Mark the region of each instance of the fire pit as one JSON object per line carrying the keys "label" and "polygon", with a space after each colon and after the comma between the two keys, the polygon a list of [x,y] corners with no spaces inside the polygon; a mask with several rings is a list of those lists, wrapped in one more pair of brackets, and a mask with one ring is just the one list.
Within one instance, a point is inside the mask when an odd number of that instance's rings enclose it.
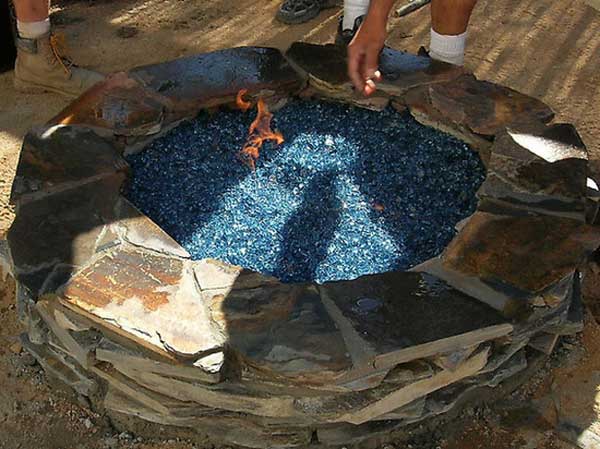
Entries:
{"label": "fire pit", "polygon": [[[250,447],[282,447],[353,444],[373,437],[400,438],[423,424],[433,425],[465,404],[502,397],[525,380],[554,349],[559,336],[580,331],[582,315],[579,266],[600,241],[591,224],[597,212],[598,189],[587,173],[587,151],[573,126],[551,123],[553,111],[536,99],[476,78],[459,68],[386,48],[381,58],[384,81],[376,97],[355,97],[345,73],[344,48],[295,43],[284,56],[273,48],[235,48],[114,74],[76,100],[47,125],[26,135],[11,197],[18,211],[8,237],[8,261],[17,282],[17,305],[26,330],[21,341],[49,373],[110,417],[115,426],[146,435],[168,435]],[[263,112],[250,128],[255,111],[235,112],[258,103]]]}

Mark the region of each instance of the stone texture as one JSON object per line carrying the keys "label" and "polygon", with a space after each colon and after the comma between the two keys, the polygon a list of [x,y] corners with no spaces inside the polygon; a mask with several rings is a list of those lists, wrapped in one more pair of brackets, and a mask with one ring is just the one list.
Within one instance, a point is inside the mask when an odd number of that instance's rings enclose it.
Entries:
{"label": "stone texture", "polygon": [[294,92],[301,87],[302,81],[285,60],[278,49],[259,47],[240,47],[187,57],[168,62],[136,68],[130,71],[130,76],[136,79],[171,101],[173,110],[187,112],[186,115],[191,115],[200,108],[234,102],[237,93],[242,89],[247,89],[247,95],[254,96],[261,92],[264,97],[270,94]]}
{"label": "stone texture", "polygon": [[58,323],[56,314],[53,306],[57,301],[49,301],[45,299],[37,302],[35,307],[50,332],[49,344],[68,354],[78,362],[84,369],[89,369],[91,365],[91,349],[86,345],[81,345],[71,334],[69,330],[64,328]]}
{"label": "stone texture", "polygon": [[34,298],[41,292],[51,292],[67,280],[73,271],[87,263],[92,256],[103,249],[97,243],[106,233],[106,226],[114,220],[114,207],[123,178],[123,174],[116,174],[98,181],[23,204],[18,209],[17,215],[8,233],[8,238],[16,279],[30,290]]}
{"label": "stone texture", "polygon": [[[501,337],[510,333],[512,328],[501,315],[489,307],[453,289],[439,279],[420,273],[396,272],[362,277],[356,280],[327,283],[321,287],[321,295],[333,304],[340,313],[335,319],[345,338],[351,354],[367,354],[363,357],[355,357],[355,371],[350,373],[346,381],[366,375],[370,372],[392,367],[396,364],[469,347],[487,340]],[[350,332],[344,330],[345,325],[350,328]]]}
{"label": "stone texture", "polygon": [[[579,274],[573,273],[586,254],[600,243],[598,233],[583,220],[593,221],[600,197],[587,178],[586,149],[571,125],[542,125],[553,116],[549,108],[535,99],[464,74],[463,69],[385,48],[381,56],[380,95],[366,99],[355,95],[347,77],[344,48],[297,43],[288,51],[289,64],[277,49],[236,48],[191,57],[110,76],[67,107],[42,132],[27,135],[12,197],[18,204],[17,217],[7,238],[11,253],[0,255],[1,270],[16,275],[19,312],[28,330],[21,342],[53,376],[96,402],[114,418],[133,417],[160,424],[160,433],[183,427],[229,444],[251,447],[305,447],[310,444],[351,444],[404,427],[452,410],[484,393],[518,380],[532,365],[526,345],[550,353],[558,335],[580,331],[583,313]],[[300,71],[311,85],[302,93],[379,110],[390,104],[402,111],[406,104],[417,120],[456,135],[477,148],[490,173],[480,192],[479,211],[456,226],[459,233],[443,255],[407,273],[389,273],[324,284],[281,284],[277,279],[213,260],[191,261],[181,246],[119,195],[125,167],[115,147],[125,143],[131,151],[202,109],[232,103],[240,88],[248,89],[248,99],[263,96],[274,106],[304,86]],[[113,140],[106,141],[93,132],[108,134]],[[510,324],[504,316],[519,318]]]}
{"label": "stone texture", "polygon": [[2,282],[6,282],[8,277],[13,275],[12,261],[10,255],[10,249],[8,243],[8,241],[4,239],[0,239],[0,279]]}
{"label": "stone texture", "polygon": [[127,165],[110,142],[102,138],[89,129],[70,126],[52,126],[29,132],[25,137],[12,189],[11,202],[35,199],[55,192],[69,189],[125,170]]}
{"label": "stone texture", "polygon": [[404,93],[408,90],[415,87],[453,81],[464,74],[464,69],[461,67],[432,59],[428,57],[419,56],[385,47],[380,56],[379,68],[382,74],[382,79],[381,88],[392,95],[400,95]]}
{"label": "stone texture", "polygon": [[573,277],[573,283],[570,296],[571,300],[565,319],[557,323],[553,323],[545,327],[546,332],[559,334],[560,335],[574,335],[583,331],[585,310],[582,297],[581,284],[581,274],[577,271]]}
{"label": "stone texture", "polygon": [[527,299],[522,293],[505,289],[503,290],[492,284],[482,280],[477,275],[468,275],[444,266],[440,257],[435,257],[417,266],[413,267],[410,271],[427,273],[445,281],[450,286],[463,293],[488,305],[501,313],[506,317],[512,317],[520,313]]}
{"label": "stone texture", "polygon": [[529,342],[529,346],[534,349],[544,353],[545,355],[551,355],[558,341],[559,335],[555,334],[542,334],[535,337]]}
{"label": "stone texture", "polygon": [[97,390],[97,384],[89,375],[81,370],[74,362],[69,360],[68,357],[50,349],[47,345],[38,345],[31,342],[26,334],[22,334],[20,340],[23,346],[28,352],[34,356],[37,361],[44,369],[46,373],[55,378],[81,395],[89,397]]}
{"label": "stone texture", "polygon": [[268,276],[249,270],[213,259],[204,259],[194,263],[194,269],[198,283],[203,291],[218,290],[219,293],[228,292],[234,289],[238,290],[243,289],[252,289],[260,287],[279,284],[278,280],[272,276]]}
{"label": "stone texture", "polygon": [[477,212],[469,220],[460,232],[448,246],[442,256],[444,265],[449,268],[467,275],[473,275],[485,280],[504,282],[521,290],[531,292],[540,292],[573,272],[583,260],[585,256],[598,247],[600,243],[600,235],[595,228],[572,219],[547,216],[519,216],[497,215],[486,212]]}
{"label": "stone texture", "polygon": [[169,377],[174,377],[195,382],[203,382],[209,384],[215,384],[222,380],[221,373],[208,373],[193,365],[183,363],[166,358],[162,358],[156,357],[154,353],[145,352],[140,350],[136,351],[131,350],[119,345],[104,337],[95,350],[95,356],[98,361],[109,363],[117,370],[124,374],[133,371],[139,372],[139,371],[152,373]]}
{"label": "stone texture", "polygon": [[280,448],[305,447],[311,442],[312,430],[308,427],[292,428],[262,426],[254,422],[247,417],[238,414],[226,413],[211,409],[204,409],[196,405],[193,409],[187,408],[181,403],[175,403],[164,412],[158,411],[146,404],[142,404],[131,396],[113,387],[109,387],[108,392],[103,404],[111,416],[116,412],[132,416],[141,417],[144,421],[160,424],[162,431],[155,436],[164,439],[164,426],[175,426],[179,428],[192,428],[195,434],[207,435],[215,441],[243,447],[258,448]]}
{"label": "stone texture", "polygon": [[470,358],[453,370],[444,370],[429,378],[417,381],[403,388],[400,388],[376,402],[359,410],[353,411],[344,416],[339,420],[355,424],[362,424],[374,418],[391,412],[399,407],[406,405],[419,398],[425,396],[456,382],[476,374],[484,367],[488,359],[488,351],[484,350]]}
{"label": "stone texture", "polygon": [[486,137],[492,137],[511,124],[537,122],[547,122],[552,119],[553,113],[550,108],[538,100],[505,87],[488,82],[477,80],[473,75],[463,75],[457,79],[446,83],[437,83],[412,89],[405,95],[405,100],[412,114],[420,121],[441,124],[443,128],[452,130],[456,133],[465,135],[471,140],[480,141],[481,136]]}
{"label": "stone texture", "polygon": [[50,121],[49,125],[82,125],[90,127],[104,129],[113,134],[127,136],[140,136],[157,133],[161,130],[167,109],[173,109],[170,101],[154,91],[145,87],[138,81],[124,73],[117,73],[107,77],[104,81],[97,84],[83,94]]}
{"label": "stone texture", "polygon": [[117,220],[111,226],[111,230],[123,240],[135,246],[162,254],[186,258],[190,257],[189,253],[155,223],[124,198],[120,197],[117,202],[116,209]]}
{"label": "stone texture", "polygon": [[[391,95],[400,95],[409,89],[414,87],[452,80],[464,73],[462,68],[434,60],[385,47],[380,56],[379,68],[382,74],[382,79],[378,86],[382,91]],[[350,81],[347,74],[346,55],[346,48],[332,44],[322,45],[299,42],[294,42],[286,53],[286,58],[300,71],[332,89],[336,87],[345,90],[350,87]]]}
{"label": "stone texture", "polygon": [[211,320],[207,306],[196,282],[189,262],[176,258],[157,255],[133,248],[122,248],[106,254],[82,270],[67,283],[62,292],[67,304],[85,311],[87,316],[101,325],[123,334],[149,349],[177,357],[198,359],[201,355],[221,348],[225,342],[225,338]]}
{"label": "stone texture", "polygon": [[395,272],[362,277],[356,280],[326,283],[322,287],[347,319],[351,321],[358,333],[363,336],[378,353],[383,353],[414,345],[422,344],[505,322],[501,316],[490,308],[453,289],[442,281],[431,276],[419,273]]}
{"label": "stone texture", "polygon": [[334,101],[342,103],[348,103],[361,108],[376,111],[381,111],[385,109],[390,102],[389,96],[380,90],[367,97],[354,92],[349,84],[345,84],[342,88],[334,87],[309,75],[309,85],[299,95],[300,98],[309,98],[318,99],[326,101]]}
{"label": "stone texture", "polygon": [[[322,385],[333,382],[333,378],[351,369],[352,363],[341,335],[322,304],[317,289],[312,285],[271,283],[266,285],[248,288],[239,288],[234,285],[226,290],[216,289],[203,291],[209,303],[212,318],[227,334],[228,346],[248,363],[266,370],[271,370],[274,374],[288,376],[300,381]],[[242,274],[238,279],[244,282]]]}
{"label": "stone texture", "polygon": [[493,398],[500,399],[502,394],[510,393],[512,389],[509,387],[507,392],[503,387],[503,383],[508,383],[512,380],[516,379],[530,366],[523,349],[507,360],[492,373],[485,373],[483,369],[479,375],[465,379],[433,393],[426,399],[425,411],[420,420],[429,418],[458,409],[463,405],[467,403],[475,404],[485,400],[489,401]]}
{"label": "stone texture", "polygon": [[287,51],[285,55],[287,59],[298,71],[306,76],[310,75],[323,82],[335,86],[341,86],[351,82],[347,76],[346,63],[346,48],[331,44],[325,45],[314,44],[303,42],[294,42]]}
{"label": "stone texture", "polygon": [[533,121],[548,122],[553,118],[554,114],[548,106],[538,100],[505,87],[490,82],[478,80],[473,75],[465,75],[451,82],[445,83],[440,83],[428,86],[429,96],[432,106],[457,124],[464,125],[477,134],[491,136],[496,134],[506,126],[515,123],[527,123]]}
{"label": "stone texture", "polygon": [[358,445],[362,443],[369,445],[368,440],[373,439],[377,441],[388,440],[394,431],[396,431],[403,426],[404,422],[396,420],[386,420],[384,421],[371,421],[362,425],[357,425],[341,423],[335,425],[323,426],[317,429],[317,436],[319,442],[327,446],[339,447],[346,445]]}
{"label": "stone texture", "polygon": [[432,127],[449,134],[465,142],[478,151],[483,163],[487,166],[490,156],[490,150],[492,143],[490,139],[479,135],[470,130],[466,125],[459,123],[436,109],[432,106],[427,86],[422,86],[410,90],[403,96],[403,100],[406,104],[412,116],[421,124]]}
{"label": "stone texture", "polygon": [[585,221],[585,201],[587,194],[587,152],[583,143],[572,125],[564,124],[554,124],[547,127],[541,124],[531,124],[511,127],[497,136],[492,149],[492,153],[488,168],[488,176],[478,192],[479,198],[489,198],[507,202],[514,206],[530,209],[549,214],[567,216]]}

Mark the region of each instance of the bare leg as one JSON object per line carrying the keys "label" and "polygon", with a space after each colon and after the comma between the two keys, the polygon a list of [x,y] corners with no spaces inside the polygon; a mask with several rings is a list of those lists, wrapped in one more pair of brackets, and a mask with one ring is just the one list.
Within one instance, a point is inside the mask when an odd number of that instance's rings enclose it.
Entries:
{"label": "bare leg", "polygon": [[432,0],[431,13],[432,22],[430,52],[430,56],[435,59],[458,65],[463,65],[468,25],[471,14],[476,4],[477,0]]}
{"label": "bare leg", "polygon": [[466,32],[471,14],[478,0],[432,0],[431,9],[432,28],[438,33],[444,35],[458,35]]}
{"label": "bare leg", "polygon": [[49,16],[49,0],[14,0],[14,4],[17,18],[20,22],[37,22],[46,20]]}

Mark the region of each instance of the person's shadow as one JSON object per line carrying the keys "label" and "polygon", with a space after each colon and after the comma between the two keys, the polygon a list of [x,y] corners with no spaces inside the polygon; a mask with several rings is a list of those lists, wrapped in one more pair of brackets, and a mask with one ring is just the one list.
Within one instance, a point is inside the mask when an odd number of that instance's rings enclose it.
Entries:
{"label": "person's shadow", "polygon": [[329,245],[338,226],[342,210],[342,205],[336,194],[335,183],[335,172],[327,171],[313,177],[303,193],[303,198],[301,206],[287,222],[281,234],[283,246],[278,258],[276,276],[285,282],[291,279],[299,279],[310,280],[315,279],[319,266],[327,257]]}

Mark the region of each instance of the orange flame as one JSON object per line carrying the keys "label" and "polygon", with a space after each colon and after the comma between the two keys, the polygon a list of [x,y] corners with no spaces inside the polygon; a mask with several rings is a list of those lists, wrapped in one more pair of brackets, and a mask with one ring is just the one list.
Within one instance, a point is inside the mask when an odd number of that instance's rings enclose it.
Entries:
{"label": "orange flame", "polygon": [[374,209],[379,212],[381,212],[385,211],[385,207],[384,205],[380,203],[374,202],[372,205],[373,209]]}
{"label": "orange flame", "polygon": [[241,89],[238,93],[236,97],[236,104],[238,108],[244,112],[246,112],[251,106],[251,102],[243,100],[243,96],[247,93],[247,89]]}
{"label": "orange flame", "polygon": [[254,170],[255,169],[256,161],[259,157],[260,149],[265,141],[271,140],[276,142],[278,145],[284,142],[283,134],[271,129],[271,120],[273,116],[264,102],[260,97],[257,104],[258,113],[256,117],[249,128],[249,135],[246,143],[240,153],[240,159]]}

